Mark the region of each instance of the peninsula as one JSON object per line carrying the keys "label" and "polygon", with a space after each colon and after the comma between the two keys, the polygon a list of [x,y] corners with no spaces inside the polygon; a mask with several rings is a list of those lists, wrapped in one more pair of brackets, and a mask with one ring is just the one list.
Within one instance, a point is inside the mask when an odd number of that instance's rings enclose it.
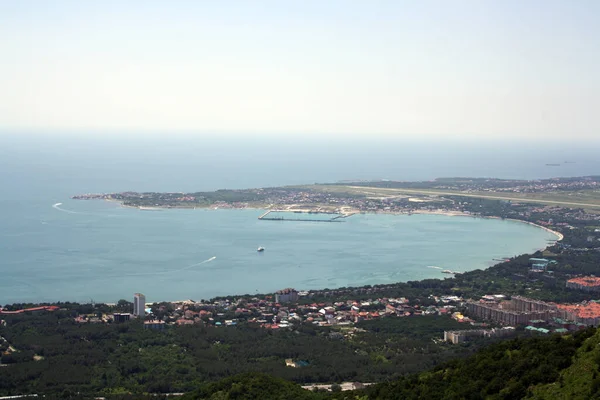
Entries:
{"label": "peninsula", "polygon": [[258,208],[270,210],[350,214],[357,212],[390,212],[399,213],[443,211],[448,212],[474,212],[455,199],[462,198],[497,200],[580,208],[588,210],[600,210],[600,176],[535,180],[515,180],[476,178],[442,178],[431,181],[414,182],[386,181],[351,182],[234,190],[225,189],[209,192],[178,193],[174,192],[128,192],[74,195],[73,199],[83,200],[102,199],[119,202],[125,206],[144,209],[165,208]]}

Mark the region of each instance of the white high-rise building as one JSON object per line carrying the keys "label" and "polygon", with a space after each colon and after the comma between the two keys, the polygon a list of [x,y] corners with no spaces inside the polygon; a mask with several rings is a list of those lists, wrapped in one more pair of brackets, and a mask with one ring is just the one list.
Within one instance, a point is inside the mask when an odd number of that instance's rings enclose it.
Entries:
{"label": "white high-rise building", "polygon": [[275,301],[278,303],[294,302],[298,301],[298,293],[295,289],[291,288],[287,288],[277,291],[275,294]]}
{"label": "white high-rise building", "polygon": [[133,306],[134,310],[133,311],[133,315],[136,317],[144,318],[145,314],[145,297],[143,294],[139,293],[135,293],[134,296]]}

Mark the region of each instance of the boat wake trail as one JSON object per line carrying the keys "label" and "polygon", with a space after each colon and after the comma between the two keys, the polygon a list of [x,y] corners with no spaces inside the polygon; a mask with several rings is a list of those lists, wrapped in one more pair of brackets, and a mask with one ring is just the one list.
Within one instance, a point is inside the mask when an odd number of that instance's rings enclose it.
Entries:
{"label": "boat wake trail", "polygon": [[436,266],[427,266],[427,268],[437,269],[442,270],[443,268]]}
{"label": "boat wake trail", "polygon": [[75,214],[81,214],[81,213],[65,209],[64,209],[60,207],[63,203],[55,203],[52,207],[58,210],[66,213]]}
{"label": "boat wake trail", "polygon": [[212,261],[216,259],[216,256],[214,256],[210,258],[201,262],[194,264],[190,265],[180,269],[179,271],[185,270],[201,265]]}
{"label": "boat wake trail", "polygon": [[124,275],[120,275],[121,277],[125,276],[127,277],[150,276],[163,275],[177,273],[196,267],[203,264],[211,262],[217,258],[218,257],[214,256],[210,258],[201,262],[190,265],[187,266],[179,269],[173,270],[161,271],[144,273],[140,273]]}

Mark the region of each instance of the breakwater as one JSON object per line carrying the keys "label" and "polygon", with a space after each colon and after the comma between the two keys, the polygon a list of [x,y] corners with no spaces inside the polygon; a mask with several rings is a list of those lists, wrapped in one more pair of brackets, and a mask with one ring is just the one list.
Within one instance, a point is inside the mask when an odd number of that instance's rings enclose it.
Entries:
{"label": "breakwater", "polygon": [[[339,214],[325,213],[302,211],[273,210],[266,211],[266,212],[257,218],[260,220],[275,221],[285,221],[308,222],[345,222],[343,219],[350,215]],[[293,215],[302,214],[307,214],[311,215],[316,214],[331,214],[335,216],[328,218],[323,219],[311,218],[286,218],[283,216],[275,216],[271,213],[278,213],[295,214]]]}

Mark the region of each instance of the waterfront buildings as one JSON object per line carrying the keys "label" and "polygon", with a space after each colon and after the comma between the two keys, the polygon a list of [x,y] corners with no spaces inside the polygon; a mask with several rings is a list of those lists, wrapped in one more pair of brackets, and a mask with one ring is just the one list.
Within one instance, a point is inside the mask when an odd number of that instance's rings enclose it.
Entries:
{"label": "waterfront buildings", "polygon": [[540,301],[519,296],[513,296],[511,300],[505,301],[485,301],[490,296],[485,296],[481,301],[466,301],[468,313],[471,317],[496,322],[505,325],[512,325],[525,324],[534,325],[545,324],[583,327],[588,326],[600,326],[600,303],[593,301],[589,301],[578,304],[558,304]]}
{"label": "waterfront buildings", "polygon": [[555,262],[557,261],[550,260],[543,258],[530,258],[529,261],[530,267],[532,271],[546,271],[548,266],[548,265],[557,263]]}
{"label": "waterfront buildings", "polygon": [[559,315],[557,305],[536,300],[526,298],[519,296],[513,296],[512,300],[498,302],[492,301],[467,301],[466,304],[469,315],[476,318],[493,321],[501,324],[508,325],[528,324],[531,320],[542,320],[547,321],[554,317]]}
{"label": "waterfront buildings", "polygon": [[298,293],[295,289],[291,288],[287,288],[276,292],[275,297],[276,304],[277,303],[281,303],[294,302],[298,301]]}
{"label": "waterfront buildings", "polygon": [[135,293],[134,296],[133,306],[134,310],[133,309],[133,314],[135,317],[144,318],[145,314],[145,297],[143,294],[139,293]]}
{"label": "waterfront buildings", "polygon": [[596,292],[600,291],[600,277],[588,276],[586,277],[580,277],[571,279],[567,281],[566,286],[567,288],[580,290],[590,292]]}

